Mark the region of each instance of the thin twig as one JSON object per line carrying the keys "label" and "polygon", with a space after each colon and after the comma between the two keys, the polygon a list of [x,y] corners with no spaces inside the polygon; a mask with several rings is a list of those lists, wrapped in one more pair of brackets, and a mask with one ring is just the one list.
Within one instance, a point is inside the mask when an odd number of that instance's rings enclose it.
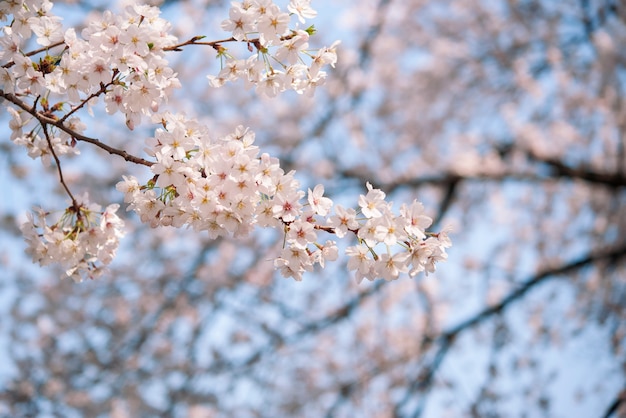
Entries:
{"label": "thin twig", "polygon": [[[196,36],[182,43],[167,47],[165,47],[161,50],[166,51],[182,51],[182,47],[189,45],[201,45],[210,46],[215,49],[218,49],[221,43],[233,42],[237,42],[239,41],[232,37],[230,38],[221,40],[213,41],[205,41],[201,42],[199,41],[205,37],[200,36]],[[258,40],[243,40],[240,42],[248,42],[253,43]]]}
{"label": "thin twig", "polygon": [[[106,84],[100,83],[100,89],[89,96],[83,100],[81,104],[75,107],[69,112],[62,117],[59,121],[61,123],[65,122],[70,116],[82,108],[92,99],[101,95],[102,94],[106,93],[106,89],[114,83],[112,81]],[[113,76],[114,79],[117,74],[117,69]]]}
{"label": "thin twig", "polygon": [[[259,38],[246,39],[246,38],[239,40],[233,37],[215,41],[199,41],[205,37],[203,36],[196,36],[186,41],[169,47],[162,48],[163,51],[175,51],[179,52],[182,51],[182,47],[189,45],[201,45],[210,46],[219,52],[222,43],[237,42],[245,43],[249,45],[251,44],[255,46],[258,51],[264,49]],[[295,32],[293,32],[280,38],[281,41],[291,39],[295,36]]]}
{"label": "thin twig", "polygon": [[[55,43],[23,54],[24,56],[29,57],[40,53],[48,50],[55,47],[63,45],[66,42],[62,41],[59,41]],[[6,64],[3,65],[2,68],[9,68],[16,64],[15,63],[15,62],[11,60]]]}
{"label": "thin twig", "polygon": [[51,153],[56,163],[57,168],[60,182],[67,193],[71,199],[73,208],[78,216],[80,214],[79,207],[78,203],[65,182],[63,175],[60,161],[54,149],[48,130],[48,125],[42,123],[43,132],[49,147]]}
{"label": "thin twig", "polygon": [[[498,303],[487,307],[473,316],[434,337],[426,335],[428,345],[437,345],[430,364],[427,364],[408,388],[406,394],[413,396],[417,392],[428,392],[432,385],[433,378],[442,364],[446,354],[461,334],[468,330],[480,325],[493,316],[501,314],[512,305],[521,300],[531,290],[548,279],[573,273],[590,265],[597,262],[603,262],[616,263],[626,257],[626,245],[596,253],[591,253],[575,261],[556,267],[546,269],[525,280],[519,287],[511,292]],[[397,404],[396,413],[410,398],[405,396],[404,402]],[[420,416],[422,410],[420,406],[412,416],[416,417]]]}

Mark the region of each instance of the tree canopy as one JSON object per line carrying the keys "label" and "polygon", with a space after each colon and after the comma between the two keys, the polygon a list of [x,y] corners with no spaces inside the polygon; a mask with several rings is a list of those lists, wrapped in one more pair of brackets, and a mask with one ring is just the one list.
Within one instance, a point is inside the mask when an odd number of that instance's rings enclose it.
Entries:
{"label": "tree canopy", "polygon": [[[154,7],[84,0],[60,2],[10,0],[0,3],[0,119],[4,127],[0,147],[2,265],[0,277],[0,416],[371,417],[621,416],[626,413],[625,367],[626,317],[626,106],[624,102],[626,7],[610,0],[479,0],[457,1],[409,0],[313,1],[284,2],[191,0],[152,2]],[[59,266],[60,255],[33,245],[42,239],[42,219],[69,207],[71,229],[51,229],[49,245],[73,242],[62,254],[79,254]],[[57,86],[50,80],[73,60],[87,69],[73,85],[67,69]],[[197,196],[216,187],[228,196],[229,211]],[[85,55],[97,41],[102,51],[118,51],[106,42],[135,45],[107,55]],[[176,211],[188,193],[199,218]],[[244,208],[268,204],[267,219]],[[254,172],[255,193],[244,192],[248,172]],[[224,186],[219,176],[235,172],[242,176]],[[27,8],[35,21],[13,19]],[[247,228],[253,222],[274,228]],[[64,38],[54,38],[60,24]]]}

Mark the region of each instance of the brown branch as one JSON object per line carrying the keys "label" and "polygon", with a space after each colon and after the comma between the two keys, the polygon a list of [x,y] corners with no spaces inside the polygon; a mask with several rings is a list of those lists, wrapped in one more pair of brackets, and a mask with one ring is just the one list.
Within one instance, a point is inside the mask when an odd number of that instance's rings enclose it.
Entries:
{"label": "brown branch", "polygon": [[522,285],[508,295],[497,304],[484,309],[473,317],[461,323],[441,335],[445,339],[453,339],[462,332],[479,324],[486,319],[494,315],[502,312],[515,302],[519,300],[530,290],[547,279],[553,277],[571,273],[589,265],[601,261],[605,261],[616,262],[622,258],[626,257],[626,246],[617,248],[594,254],[589,254],[573,262],[553,268],[549,268],[524,281]]}
{"label": "brown branch", "polygon": [[132,163],[144,165],[149,167],[153,165],[154,163],[132,155],[123,150],[112,147],[95,138],[88,137],[77,132],[65,125],[62,120],[58,120],[42,114],[38,112],[33,108],[28,105],[13,94],[4,92],[3,90],[0,90],[0,96],[14,104],[36,118],[42,126],[46,124],[54,126],[70,135],[73,138],[79,141],[90,143],[106,151],[110,154],[119,156]]}
{"label": "brown branch", "polygon": [[55,43],[29,52],[23,55],[29,57],[48,50],[55,47],[60,46],[65,44],[65,41],[59,41]]}
{"label": "brown branch", "polygon": [[[418,177],[410,179],[401,179],[391,182],[373,185],[383,190],[388,194],[402,188],[417,188],[427,186],[433,186],[440,187],[443,192],[443,196],[438,209],[436,217],[433,222],[433,227],[439,224],[451,206],[458,193],[461,182],[495,182],[507,180],[542,182],[559,177],[582,180],[590,183],[618,189],[626,186],[626,177],[620,173],[612,174],[606,174],[568,168],[558,161],[543,161],[552,164],[556,170],[550,178],[529,172],[505,172],[491,174],[487,173],[477,173],[473,175],[463,175],[450,171],[435,175]],[[347,170],[342,173],[343,178],[356,178],[363,182],[367,180],[367,175],[359,170]]]}
{"label": "brown branch", "polygon": [[[63,41],[59,41],[55,43],[23,54],[24,56],[29,57],[40,53],[48,50],[55,47],[63,45],[65,42]],[[9,68],[16,64],[12,60],[2,66],[2,68]]]}
{"label": "brown branch", "polygon": [[[516,302],[521,300],[529,291],[550,278],[572,273],[594,263],[608,261],[614,263],[626,257],[626,246],[616,248],[595,254],[589,254],[575,261],[556,267],[546,269],[527,279],[515,290],[510,293],[495,305],[487,307],[473,316],[435,337],[424,336],[424,344],[428,346],[434,343],[438,345],[430,364],[426,365],[407,390],[407,396],[414,395],[416,391],[426,391],[430,388],[434,376],[446,355],[460,334],[481,324],[495,315],[502,313]],[[401,401],[396,408],[397,413],[403,405]],[[413,415],[420,416],[420,410]]]}
{"label": "brown branch", "polygon": [[73,208],[78,216],[80,216],[80,212],[78,203],[65,182],[63,175],[60,161],[54,149],[48,130],[48,124],[42,124],[43,131],[51,153],[55,161],[57,168],[60,182],[67,193],[71,199]]}
{"label": "brown branch", "polygon": [[[603,416],[603,418],[611,418],[615,414],[620,412],[620,405],[626,405],[626,388],[618,394],[616,398],[611,404],[608,408],[606,412]],[[623,415],[615,415],[617,418]]]}
{"label": "brown branch", "polygon": [[[626,176],[621,174],[601,173],[580,169],[572,169],[556,161],[546,160],[542,163],[552,164],[553,171],[547,175],[541,175],[530,172],[522,172],[504,171],[497,173],[479,173],[468,175],[462,175],[449,170],[438,174],[422,176],[413,178],[402,178],[395,181],[373,185],[389,193],[404,187],[415,188],[427,186],[440,186],[449,188],[454,184],[463,181],[478,182],[476,181],[495,182],[507,180],[533,182],[543,182],[557,178],[582,180],[591,183],[611,188],[619,188],[626,187]],[[367,174],[357,170],[345,170],[341,175],[346,178],[353,178],[363,182],[368,178]]]}
{"label": "brown branch", "polygon": [[571,167],[565,164],[560,159],[545,157],[541,157],[528,149],[527,154],[529,159],[536,162],[545,164],[551,168],[552,174],[555,177],[578,179],[586,181],[591,183],[603,185],[614,188],[626,187],[626,177],[621,173],[604,173],[593,171],[581,166],[576,168]]}
{"label": "brown branch", "polygon": [[[201,45],[210,46],[218,51],[221,43],[233,42],[237,42],[239,41],[232,37],[231,38],[215,41],[207,41],[201,42],[199,41],[205,37],[203,36],[196,36],[186,41],[172,46],[162,48],[163,51],[174,51],[178,52],[182,51],[182,47],[190,45]],[[240,42],[247,42],[254,43],[254,40],[243,40]]]}
{"label": "brown branch", "polygon": [[[448,193],[456,187],[460,181],[483,181],[496,182],[506,180],[537,182],[544,182],[548,180],[563,179],[581,180],[589,183],[615,189],[626,188],[626,176],[620,169],[616,172],[597,172],[581,166],[574,168],[567,165],[557,158],[551,158],[541,157],[530,150],[520,149],[531,162],[548,165],[549,171],[544,174],[534,172],[529,168],[523,171],[514,171],[507,169],[494,173],[484,173],[478,172],[474,174],[463,175],[450,170],[444,171],[438,174],[428,175],[411,178],[400,178],[391,182],[380,184],[374,184],[374,186],[382,189],[389,193],[404,187],[415,188],[426,186],[440,186],[445,188]],[[355,178],[363,182],[372,177],[367,171],[360,168],[344,170],[341,174],[343,178]],[[498,150],[504,163],[506,164],[505,157],[511,152],[513,147]]]}
{"label": "brown branch", "polygon": [[[261,44],[260,38],[252,38],[250,39],[246,38],[239,40],[232,37],[225,39],[214,41],[207,41],[201,42],[200,40],[205,38],[205,36],[196,36],[186,41],[172,46],[162,48],[163,51],[174,51],[178,52],[182,51],[182,47],[190,45],[201,45],[210,46],[219,52],[221,49],[221,43],[238,42],[254,45],[257,50],[262,50],[263,48]],[[291,39],[295,36],[295,32],[291,31],[293,33],[280,37],[280,41]]]}

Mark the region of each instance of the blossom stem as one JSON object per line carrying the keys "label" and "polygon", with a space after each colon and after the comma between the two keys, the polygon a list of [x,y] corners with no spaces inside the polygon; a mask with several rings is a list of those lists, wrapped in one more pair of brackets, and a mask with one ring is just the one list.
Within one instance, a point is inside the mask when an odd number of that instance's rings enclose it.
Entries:
{"label": "blossom stem", "polygon": [[178,44],[163,48],[163,51],[175,51],[179,52],[182,51],[182,47],[189,45],[201,45],[210,46],[217,50],[221,43],[232,42],[237,42],[237,40],[233,37],[226,39],[215,41],[206,41],[200,42],[200,38],[201,39],[205,38],[202,36],[196,36],[184,42]]}
{"label": "blossom stem", "polygon": [[80,207],[77,202],[66,183],[65,182],[63,175],[60,161],[54,149],[49,133],[47,124],[43,123],[42,124],[43,131],[51,153],[55,161],[57,168],[60,182],[63,187],[71,199],[73,208],[78,216],[80,217],[80,213],[79,211]]}
{"label": "blossom stem", "polygon": [[[83,100],[81,104],[73,108],[58,121],[62,123],[67,120],[70,116],[82,108],[92,99],[101,95],[102,94],[106,93],[106,89],[114,83],[113,80],[105,85],[104,83],[100,83],[100,89],[89,96]],[[113,78],[118,74],[115,72]]]}
{"label": "blossom stem", "polygon": [[[23,54],[24,56],[29,57],[40,53],[48,50],[55,47],[65,44],[65,41],[59,41],[55,43]],[[2,68],[11,68],[16,63],[12,60],[2,66]]]}

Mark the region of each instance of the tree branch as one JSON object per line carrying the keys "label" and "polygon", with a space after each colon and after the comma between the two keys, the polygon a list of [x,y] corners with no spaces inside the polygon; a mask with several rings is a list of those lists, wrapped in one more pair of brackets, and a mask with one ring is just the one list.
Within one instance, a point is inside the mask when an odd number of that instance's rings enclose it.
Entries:
{"label": "tree branch", "polygon": [[444,194],[438,209],[436,218],[433,221],[433,225],[438,225],[442,220],[450,208],[453,202],[456,197],[462,177],[451,177],[449,182],[447,182],[444,192]]}
{"label": "tree branch", "polygon": [[574,272],[588,265],[602,261],[608,261],[614,263],[626,256],[626,246],[624,246],[603,252],[594,254],[589,254],[573,262],[556,267],[547,269],[524,281],[520,287],[513,291],[497,304],[486,308],[471,318],[459,324],[442,334],[445,340],[453,339],[463,331],[476,325],[495,314],[499,314],[508,308],[512,304],[522,298],[528,291],[549,278]]}
{"label": "tree branch", "polygon": [[106,151],[110,154],[119,156],[132,163],[144,165],[149,167],[153,165],[154,163],[132,155],[123,150],[112,147],[94,138],[88,137],[79,133],[68,127],[63,123],[63,119],[59,120],[52,118],[37,112],[35,108],[29,106],[13,94],[4,92],[3,90],[0,90],[0,97],[1,97],[14,104],[37,119],[41,125],[52,125],[65,132],[77,140],[90,143]]}
{"label": "tree branch", "polygon": [[527,156],[532,160],[536,162],[545,164],[551,168],[552,174],[554,177],[561,178],[570,178],[583,180],[591,183],[604,185],[613,188],[617,188],[626,187],[626,177],[621,173],[603,173],[592,171],[583,167],[573,168],[568,166],[561,161],[555,158],[541,157],[531,151],[527,151]]}
{"label": "tree branch", "polygon": [[[426,186],[440,186],[445,188],[447,195],[456,188],[461,181],[482,181],[497,182],[505,180],[511,180],[535,182],[544,182],[548,179],[554,179],[559,178],[580,180],[597,185],[601,185],[610,188],[617,189],[626,187],[626,177],[623,172],[609,173],[596,172],[583,167],[573,168],[568,166],[558,159],[541,157],[529,150],[523,150],[527,157],[534,162],[547,165],[550,169],[548,175],[540,175],[529,170],[521,171],[504,170],[496,173],[478,173],[467,175],[463,175],[450,170],[444,171],[438,174],[421,176],[412,178],[400,178],[392,182],[374,185],[390,193],[397,189],[405,187],[416,188]],[[372,177],[369,173],[356,169],[343,170],[341,175],[346,178],[355,178],[363,182]],[[507,149],[502,157],[504,158],[512,149]]]}
{"label": "tree branch", "polygon": [[[209,46],[219,51],[220,47],[220,44],[230,42],[238,42],[235,38],[231,37],[231,38],[214,41],[208,41],[201,42],[200,40],[204,38],[204,36],[196,36],[184,42],[178,44],[163,48],[163,51],[174,51],[178,52],[182,51],[182,47],[190,45],[202,45]],[[254,40],[251,40],[250,43],[254,43]],[[246,42],[244,39],[240,42]],[[260,40],[256,39],[256,43]]]}
{"label": "tree branch", "polygon": [[81,109],[91,100],[103,94],[105,94],[108,87],[114,84],[114,80],[117,74],[117,70],[115,70],[112,78],[113,80],[106,84],[100,82],[100,89],[93,93],[83,100],[81,104],[73,108],[58,121],[63,124],[69,117]]}
{"label": "tree branch", "polygon": [[[470,318],[458,324],[434,338],[425,336],[423,343],[427,346],[434,344],[438,345],[435,352],[432,356],[433,360],[425,366],[417,378],[408,386],[405,399],[397,405],[396,412],[408,401],[409,395],[419,391],[428,391],[431,386],[434,377],[445,356],[460,334],[482,323],[493,316],[502,313],[512,305],[523,298],[529,291],[550,278],[574,272],[596,262],[607,262],[615,263],[626,256],[626,246],[616,248],[595,254],[589,254],[575,261],[556,267],[546,269],[527,279],[515,290],[510,293],[495,305],[487,307]],[[421,411],[417,410],[413,416],[419,416]],[[625,401],[621,398],[620,402]]]}
{"label": "tree branch", "polygon": [[63,174],[60,161],[54,149],[54,147],[49,135],[48,128],[46,124],[42,124],[43,131],[51,153],[55,161],[57,168],[59,176],[59,180],[61,184],[71,199],[73,208],[78,217],[80,215],[79,206],[75,198],[66,183]]}
{"label": "tree branch", "polygon": [[616,398],[611,404],[608,408],[606,412],[603,416],[603,418],[610,418],[616,413],[619,411],[620,405],[625,404],[626,404],[626,389],[624,389],[618,394]]}

